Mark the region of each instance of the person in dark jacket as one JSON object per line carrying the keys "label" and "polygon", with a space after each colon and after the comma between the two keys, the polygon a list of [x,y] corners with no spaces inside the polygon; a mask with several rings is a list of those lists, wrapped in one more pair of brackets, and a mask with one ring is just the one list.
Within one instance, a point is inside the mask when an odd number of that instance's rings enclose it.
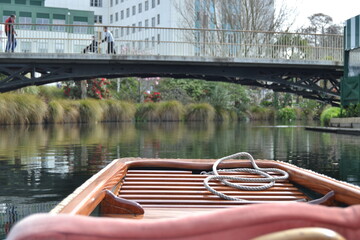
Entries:
{"label": "person in dark jacket", "polygon": [[96,53],[97,53],[98,49],[98,43],[95,39],[95,36],[92,36],[92,40],[93,39],[91,44],[86,47],[83,51],[83,53],[89,52]]}
{"label": "person in dark jacket", "polygon": [[14,51],[16,47],[16,42],[15,35],[17,35],[17,34],[14,28],[14,24],[16,19],[16,15],[11,15],[5,22],[5,31],[7,38],[7,42],[5,50],[5,52],[14,52]]}

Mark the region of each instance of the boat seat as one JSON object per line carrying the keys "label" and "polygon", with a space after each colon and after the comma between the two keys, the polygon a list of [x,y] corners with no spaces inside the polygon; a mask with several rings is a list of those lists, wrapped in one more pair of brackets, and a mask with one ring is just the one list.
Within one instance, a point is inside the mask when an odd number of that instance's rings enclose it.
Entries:
{"label": "boat seat", "polygon": [[346,239],[353,240],[360,240],[360,205],[354,205],[346,208],[332,207],[290,202],[292,203],[272,203],[245,205],[231,208],[219,209],[213,211],[175,218],[150,220],[144,219],[140,220],[128,219],[94,217],[64,214],[38,214],[25,218],[14,226],[8,236],[7,240],[58,239],[76,240],[121,239],[177,239],[195,240],[208,239],[252,239],[266,234],[295,228],[318,227],[329,229],[338,233]]}

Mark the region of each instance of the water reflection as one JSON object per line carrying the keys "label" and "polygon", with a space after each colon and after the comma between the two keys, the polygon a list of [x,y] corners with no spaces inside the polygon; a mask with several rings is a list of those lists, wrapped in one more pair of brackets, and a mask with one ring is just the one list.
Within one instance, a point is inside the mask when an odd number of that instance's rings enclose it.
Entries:
{"label": "water reflection", "polygon": [[23,127],[15,126],[0,127],[0,238],[4,236],[13,223],[27,215],[37,212],[47,212],[55,205],[93,174],[102,168],[115,158],[126,157],[171,158],[216,158],[242,151],[250,152],[255,158],[266,159],[275,159],[290,162],[301,167],[308,168],[335,178],[354,183],[359,185],[360,167],[360,137],[319,132],[305,131],[303,127],[291,126],[276,126],[266,123],[201,123],[195,122],[190,124],[178,123],[136,123],[81,125],[51,125],[47,126],[37,125]]}

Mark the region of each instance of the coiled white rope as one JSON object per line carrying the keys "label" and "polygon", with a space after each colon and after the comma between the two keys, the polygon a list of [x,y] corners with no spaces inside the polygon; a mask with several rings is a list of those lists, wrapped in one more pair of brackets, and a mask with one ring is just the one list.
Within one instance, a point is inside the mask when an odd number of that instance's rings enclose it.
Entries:
{"label": "coiled white rope", "polygon": [[[213,166],[213,175],[208,176],[204,181],[205,188],[214,194],[222,198],[227,200],[242,201],[248,201],[246,200],[230,196],[217,191],[209,185],[209,181],[214,180],[220,180],[224,184],[228,186],[242,190],[255,191],[261,191],[269,188],[273,186],[276,180],[283,180],[288,178],[289,174],[285,171],[275,168],[262,168],[258,167],[253,158],[252,155],[246,152],[240,152],[235,154],[224,157],[216,161]],[[218,170],[217,168],[220,163],[225,160],[235,158],[243,156],[248,157],[252,165],[253,169],[249,168],[241,168]],[[227,172],[245,172],[254,173],[263,176],[262,178],[245,178],[237,176],[219,175],[218,171]],[[244,182],[259,182],[263,183],[268,182],[268,183],[261,186],[246,186],[239,184],[232,183],[226,180],[234,180]],[[283,175],[281,176],[272,176],[267,172],[277,172]]]}

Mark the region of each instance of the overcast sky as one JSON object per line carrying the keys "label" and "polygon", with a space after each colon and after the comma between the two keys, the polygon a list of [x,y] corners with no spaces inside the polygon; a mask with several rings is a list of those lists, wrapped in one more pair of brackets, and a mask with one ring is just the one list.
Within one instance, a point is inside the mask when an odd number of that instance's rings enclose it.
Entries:
{"label": "overcast sky", "polygon": [[296,24],[297,26],[308,25],[308,20],[307,18],[313,14],[319,13],[323,13],[333,18],[333,22],[336,24],[343,24],[346,20],[355,16],[360,15],[360,0],[282,0],[290,7],[295,7],[297,13]]}

